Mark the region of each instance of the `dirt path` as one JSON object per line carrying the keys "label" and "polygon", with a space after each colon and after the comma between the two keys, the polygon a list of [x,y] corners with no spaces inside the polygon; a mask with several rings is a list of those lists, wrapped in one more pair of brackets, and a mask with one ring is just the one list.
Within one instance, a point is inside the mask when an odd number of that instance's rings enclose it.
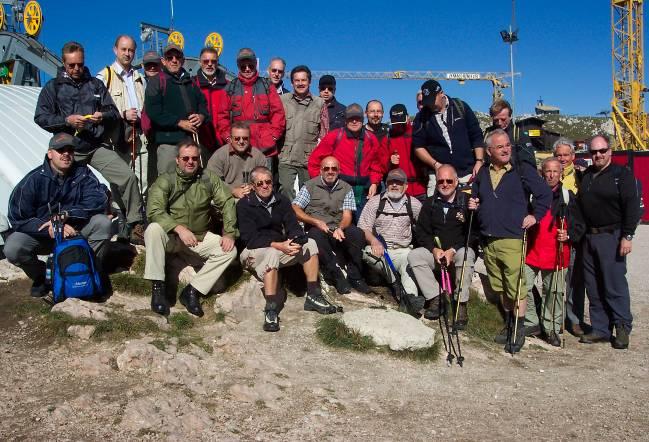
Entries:
{"label": "dirt path", "polygon": [[[151,346],[151,338],[99,342],[68,338],[47,338],[33,330],[38,313],[19,321],[14,306],[24,302],[27,281],[0,284],[0,440],[198,439],[211,440],[419,440],[454,439],[467,440],[646,439],[649,421],[646,411],[648,392],[649,285],[645,282],[649,255],[649,226],[640,226],[630,261],[629,277],[635,321],[630,351],[616,351],[608,345],[584,346],[568,335],[565,349],[528,348],[515,358],[475,341],[465,344],[465,368],[447,367],[442,358],[433,364],[423,364],[376,353],[361,354],[324,347],[314,334],[317,315],[301,311],[302,299],[291,298],[282,316],[282,330],[276,335],[261,331],[261,313],[236,321],[215,322],[214,314],[198,321],[193,329],[212,350],[211,354],[198,346],[184,346],[172,337]],[[144,298],[133,298],[133,304],[147,306]]]}

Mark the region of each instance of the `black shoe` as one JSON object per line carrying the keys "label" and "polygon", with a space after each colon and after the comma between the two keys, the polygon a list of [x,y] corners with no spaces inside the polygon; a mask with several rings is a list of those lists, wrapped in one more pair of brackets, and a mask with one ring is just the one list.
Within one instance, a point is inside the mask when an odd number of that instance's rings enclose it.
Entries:
{"label": "black shoe", "polygon": [[455,323],[455,330],[465,330],[468,324],[469,320],[468,315],[467,302],[459,302],[459,311],[457,316],[457,320]]}
{"label": "black shoe", "polygon": [[204,314],[200,302],[200,295],[202,294],[190,285],[187,285],[180,294],[179,299],[180,303],[185,306],[188,312],[198,317],[202,317]]}
{"label": "black shoe", "polygon": [[276,332],[280,330],[279,321],[279,317],[275,305],[271,304],[267,304],[267,305],[264,311],[264,319],[263,330],[267,332]]}
{"label": "black shoe", "polygon": [[525,336],[528,337],[533,337],[531,336],[537,337],[541,336],[541,328],[539,324],[534,325],[525,327]]}
{"label": "black shoe", "polygon": [[545,337],[545,341],[549,344],[555,347],[560,347],[561,345],[561,341],[559,336],[554,332],[550,332],[550,334]]}
{"label": "black shoe", "polygon": [[337,312],[337,308],[327,301],[321,293],[315,293],[311,294],[307,294],[304,304],[304,311],[316,311],[321,314],[332,314]]}
{"label": "black shoe", "polygon": [[505,345],[504,350],[509,353],[514,354],[520,352],[525,342],[526,332],[526,328],[524,324],[524,318],[519,318],[518,323],[518,327],[515,334],[513,328],[509,340]]}
{"label": "black shoe", "polygon": [[495,343],[503,345],[507,343],[510,331],[510,328],[513,331],[512,315],[508,312],[505,312],[505,325],[501,331],[493,338]]}
{"label": "black shoe", "polygon": [[334,286],[336,290],[339,294],[347,294],[351,293],[352,288],[349,282],[346,280],[342,274],[337,278],[333,280],[333,284],[329,284]]}
{"label": "black shoe", "polygon": [[129,240],[131,244],[136,245],[144,245],[144,226],[140,223],[135,223],[130,228]]}
{"label": "black shoe", "polygon": [[432,299],[426,301],[425,305],[424,318],[430,320],[438,320],[441,314],[440,303],[440,297],[444,295],[440,295]]}
{"label": "black shoe", "polygon": [[169,303],[166,297],[165,289],[165,285],[163,281],[158,281],[154,280],[152,283],[152,292],[151,307],[152,311],[161,315],[166,316],[170,315],[170,310]]}
{"label": "black shoe", "polygon": [[590,344],[605,342],[609,342],[609,338],[600,335],[592,332],[581,336],[579,343]]}
{"label": "black shoe", "polygon": [[615,336],[611,343],[613,348],[618,349],[627,349],[629,344],[629,333],[626,326],[619,324],[615,324]]}
{"label": "black shoe", "polygon": [[41,298],[45,296],[49,293],[50,289],[49,284],[47,284],[44,278],[43,279],[34,281],[32,284],[30,292],[31,297],[37,298]]}
{"label": "black shoe", "polygon": [[364,279],[360,278],[361,279],[352,279],[348,278],[348,281],[352,288],[359,292],[363,294],[368,294],[372,291],[371,290],[367,283],[366,283]]}

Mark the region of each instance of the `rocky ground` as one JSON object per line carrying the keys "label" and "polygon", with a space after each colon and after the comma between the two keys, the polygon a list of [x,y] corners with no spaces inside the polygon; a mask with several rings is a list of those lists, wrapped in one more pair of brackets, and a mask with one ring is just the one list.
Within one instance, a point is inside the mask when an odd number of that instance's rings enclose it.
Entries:
{"label": "rocky ground", "polygon": [[[649,290],[645,277],[649,255],[649,226],[641,226],[628,264],[635,324],[629,351],[616,351],[608,345],[584,346],[568,335],[565,349],[554,349],[535,340],[514,358],[487,341],[463,336],[464,367],[446,367],[443,354],[437,361],[426,363],[397,358],[383,352],[358,353],[324,346],[314,334],[319,315],[301,310],[303,299],[291,296],[281,316],[281,332],[274,334],[262,332],[261,301],[251,283],[245,283],[223,295],[206,300],[206,317],[193,320],[176,308],[168,322],[148,313],[148,298],[120,292],[102,305],[66,301],[50,313],[41,303],[27,298],[28,281],[13,278],[5,262],[1,264],[0,304],[0,439],[5,440],[272,440],[434,440],[645,439],[649,423],[645,406],[648,395]],[[341,300],[348,312],[382,302],[355,295]]]}

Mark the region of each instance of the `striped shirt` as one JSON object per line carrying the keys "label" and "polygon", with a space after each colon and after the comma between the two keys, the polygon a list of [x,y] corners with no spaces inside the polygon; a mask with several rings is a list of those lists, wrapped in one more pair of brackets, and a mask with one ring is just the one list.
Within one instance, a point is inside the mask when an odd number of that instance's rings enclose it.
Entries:
{"label": "striped shirt", "polygon": [[[383,237],[389,249],[398,248],[406,248],[410,246],[412,242],[412,230],[413,226],[407,212],[406,202],[408,197],[405,195],[399,200],[395,202],[388,198],[387,192],[383,195],[376,195],[369,199],[364,207],[358,222],[358,227],[365,231],[375,232]],[[410,197],[410,202],[415,221],[417,220],[422,206],[421,202],[415,198]],[[389,213],[404,214],[399,216],[380,214],[377,218],[376,213],[379,207],[380,198],[387,199],[382,212]]]}

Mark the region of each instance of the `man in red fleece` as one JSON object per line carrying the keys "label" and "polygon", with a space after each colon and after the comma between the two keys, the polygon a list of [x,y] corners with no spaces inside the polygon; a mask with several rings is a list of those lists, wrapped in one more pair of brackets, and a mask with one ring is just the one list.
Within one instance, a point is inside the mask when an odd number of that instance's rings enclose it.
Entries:
{"label": "man in red fleece", "polygon": [[226,95],[219,105],[217,116],[217,133],[223,143],[230,143],[230,127],[233,121],[244,121],[248,123],[250,128],[250,144],[260,149],[267,156],[269,167],[275,176],[277,169],[277,141],[284,132],[286,123],[284,109],[276,90],[267,78],[260,77],[257,68],[257,59],[253,50],[249,48],[241,48],[237,56],[237,63],[239,70],[237,78],[230,82],[226,88]]}
{"label": "man in red fleece", "polygon": [[207,109],[210,115],[211,119],[210,123],[199,126],[199,138],[202,145],[207,148],[210,154],[224,144],[217,135],[216,114],[217,114],[219,105],[226,95],[225,88],[228,82],[225,76],[225,71],[219,69],[219,56],[217,50],[211,47],[206,47],[201,50],[199,57],[200,63],[200,68],[193,80],[196,85],[200,88],[207,102]]}

